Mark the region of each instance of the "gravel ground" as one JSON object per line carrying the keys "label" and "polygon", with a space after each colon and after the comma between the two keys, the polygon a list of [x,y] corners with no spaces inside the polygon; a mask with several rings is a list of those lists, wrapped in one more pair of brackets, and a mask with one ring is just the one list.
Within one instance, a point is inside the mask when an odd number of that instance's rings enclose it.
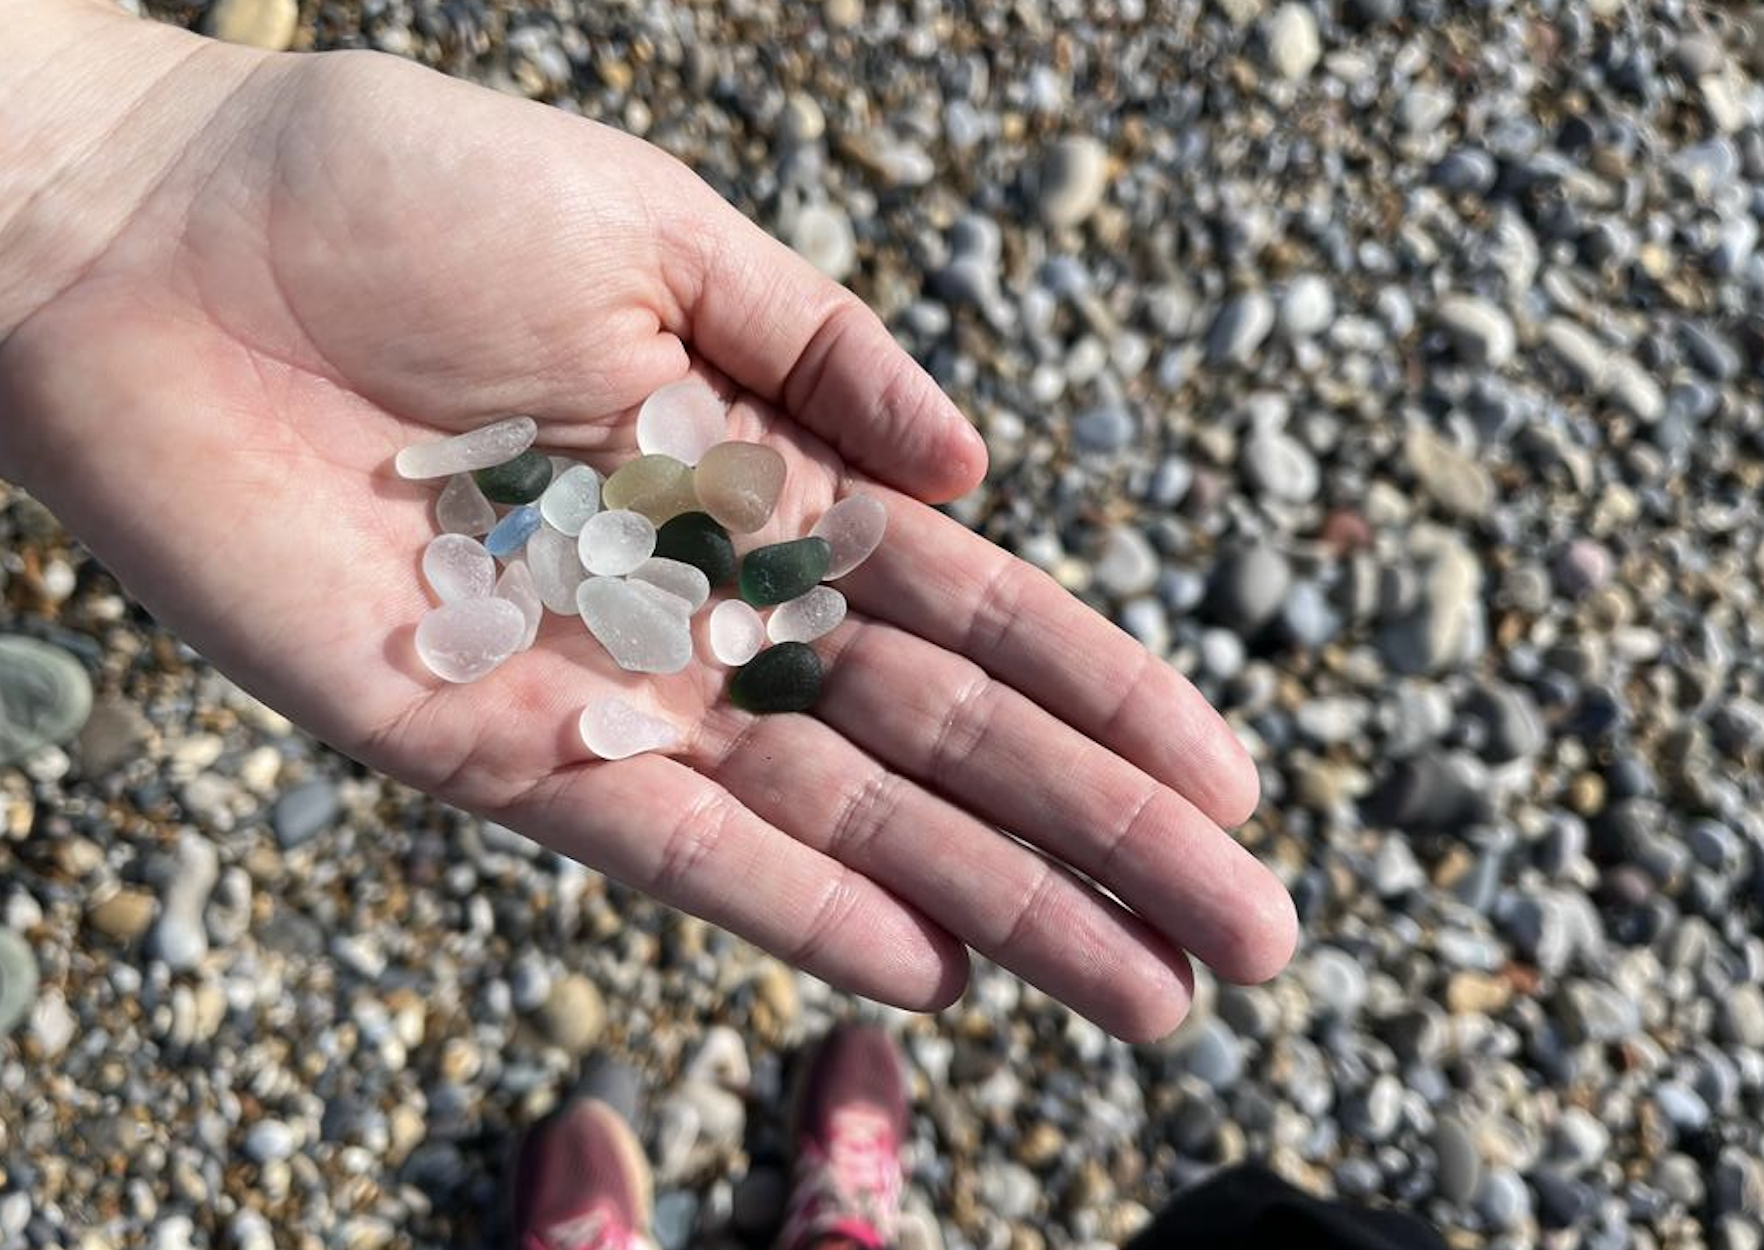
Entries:
{"label": "gravel ground", "polygon": [[[1757,1250],[1764,1239],[1764,940],[1759,486],[1764,485],[1764,88],[1764,10],[1641,0],[1019,3],[1007,5],[559,0],[528,8],[481,0],[306,1],[295,47],[376,47],[645,134],[873,304],[983,428],[994,473],[956,514],[1057,577],[1198,680],[1261,761],[1266,803],[1242,835],[1294,889],[1307,937],[1291,972],[1261,989],[1204,988],[1193,1021],[1169,1044],[1129,1049],[985,966],[966,1001],[935,1019],[892,1015],[915,1066],[915,1244],[1017,1250],[1121,1240],[1173,1189],[1226,1161],[1261,1155],[1306,1188],[1414,1206],[1460,1245]],[[733,939],[349,765],[253,702],[153,624],[35,503],[13,492],[0,509],[0,627],[56,643],[92,678],[97,701],[78,740],[0,770],[0,927],[41,981],[0,1055],[0,1247],[496,1245],[510,1136],[568,1090],[582,1055],[598,1047],[633,1058],[651,1082],[661,1245],[763,1243],[780,1198],[780,1089],[793,1048],[857,1006]]]}

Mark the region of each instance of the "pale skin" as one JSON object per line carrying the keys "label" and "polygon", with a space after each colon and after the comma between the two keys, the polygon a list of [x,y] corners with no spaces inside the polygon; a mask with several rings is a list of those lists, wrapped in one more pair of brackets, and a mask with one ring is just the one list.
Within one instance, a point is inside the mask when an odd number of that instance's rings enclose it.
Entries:
{"label": "pale skin", "polygon": [[[928,507],[974,488],[986,454],[971,426],[856,299],[764,235],[670,156],[620,132],[371,54],[266,55],[126,18],[91,0],[0,0],[0,473],[43,498],[148,608],[238,682],[341,751],[727,928],[838,986],[911,1009],[937,1009],[961,994],[973,948],[1129,1041],[1168,1035],[1189,1009],[1192,953],[1231,981],[1265,980],[1291,957],[1297,927],[1286,891],[1229,833],[1257,804],[1256,771],[1225,724],[1180,676],[1046,578]],[[430,601],[417,573],[438,484],[402,482],[390,468],[396,450],[522,411],[539,419],[541,447],[609,469],[633,453],[635,408],[649,392],[694,370],[733,400],[732,433],[775,446],[790,464],[786,500],[760,539],[800,536],[836,497],[861,489],[885,500],[891,521],[882,549],[841,584],[853,613],[820,647],[830,675],[814,714],[749,717],[722,697],[727,672],[706,659],[669,678],[622,675],[575,620],[548,618],[537,645],[474,686],[446,686],[421,668],[410,641]],[[607,690],[659,711],[684,732],[677,751],[612,763],[593,760],[574,731],[584,701]]]}

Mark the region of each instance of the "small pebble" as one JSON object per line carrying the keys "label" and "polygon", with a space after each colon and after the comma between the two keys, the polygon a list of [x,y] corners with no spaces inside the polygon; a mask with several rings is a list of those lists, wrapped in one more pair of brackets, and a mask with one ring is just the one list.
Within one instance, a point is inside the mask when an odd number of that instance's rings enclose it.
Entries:
{"label": "small pebble", "polygon": [[341,805],[335,784],[326,778],[316,778],[289,789],[278,798],[272,810],[271,823],[278,843],[286,850],[305,845],[334,822],[341,809]]}
{"label": "small pebble", "polygon": [[230,43],[277,52],[286,51],[291,47],[298,29],[299,9],[296,0],[217,0],[205,16],[203,30],[212,37]]}
{"label": "small pebble", "polygon": [[0,928],[0,1039],[4,1038],[29,1015],[37,999],[38,981],[38,967],[30,945],[18,934],[7,928]]}
{"label": "small pebble", "polygon": [[1089,218],[1101,204],[1108,187],[1108,153],[1100,142],[1089,136],[1079,135],[1060,140],[1049,152],[1043,164],[1039,181],[1039,210],[1043,221],[1052,226],[1075,226]]}
{"label": "small pebble", "polygon": [[22,636],[0,636],[0,766],[19,762],[43,747],[69,742],[80,733],[93,709],[93,691],[87,670],[73,655],[53,644]]}

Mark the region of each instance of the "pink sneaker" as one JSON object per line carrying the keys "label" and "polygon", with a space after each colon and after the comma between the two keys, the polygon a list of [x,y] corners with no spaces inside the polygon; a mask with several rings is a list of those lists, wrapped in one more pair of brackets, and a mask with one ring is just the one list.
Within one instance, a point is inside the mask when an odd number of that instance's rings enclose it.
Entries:
{"label": "pink sneaker", "polygon": [[641,1148],[627,1121],[603,1102],[580,1097],[534,1126],[521,1147],[514,1180],[514,1234],[519,1250],[636,1250],[647,1243],[651,1204],[651,1174]]}
{"label": "pink sneaker", "polygon": [[896,1238],[904,1178],[899,1151],[907,1130],[908,1106],[901,1056],[888,1035],[876,1027],[845,1025],[835,1028],[818,1046],[797,1088],[792,1131],[795,1153],[793,1180],[777,1250],[802,1250],[844,1243],[867,1250],[885,1250]]}

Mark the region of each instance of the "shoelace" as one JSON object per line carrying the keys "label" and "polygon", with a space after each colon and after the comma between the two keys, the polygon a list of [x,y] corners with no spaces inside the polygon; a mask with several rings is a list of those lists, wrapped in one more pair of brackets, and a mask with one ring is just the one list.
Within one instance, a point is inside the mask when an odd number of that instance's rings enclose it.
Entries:
{"label": "shoelace", "polygon": [[597,1206],[583,1214],[550,1226],[537,1236],[543,1250],[631,1250],[635,1243],[631,1231],[620,1224],[605,1206]]}
{"label": "shoelace", "polygon": [[812,1145],[805,1146],[798,1160],[789,1214],[777,1244],[786,1248],[808,1245],[811,1240],[835,1231],[860,1243],[880,1247],[893,1239],[903,1180],[892,1126],[887,1117],[866,1107],[850,1107],[834,1112],[830,1142],[825,1152]]}

